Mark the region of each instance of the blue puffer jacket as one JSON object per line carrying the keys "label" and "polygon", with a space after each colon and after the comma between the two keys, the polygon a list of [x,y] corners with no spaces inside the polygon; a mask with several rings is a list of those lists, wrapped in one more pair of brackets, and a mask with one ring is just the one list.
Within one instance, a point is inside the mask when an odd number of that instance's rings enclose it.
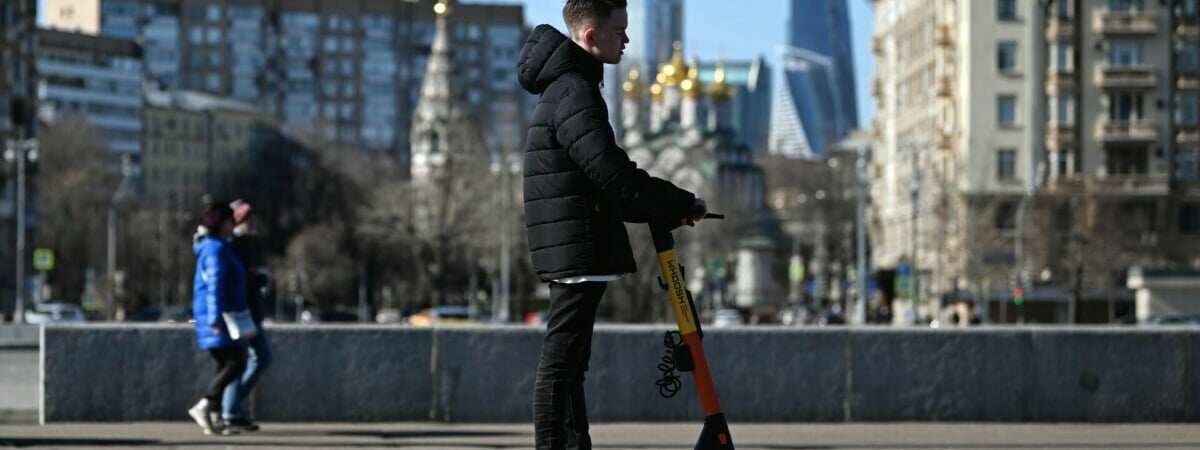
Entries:
{"label": "blue puffer jacket", "polygon": [[[246,346],[246,340],[235,341],[230,338],[222,317],[222,312],[247,310],[245,270],[232,249],[231,245],[223,239],[215,237],[206,237],[192,247],[198,258],[194,282],[193,316],[195,320],[195,329],[200,349],[207,350],[232,346]],[[220,325],[222,329],[220,334],[213,334],[212,329],[213,325]]]}

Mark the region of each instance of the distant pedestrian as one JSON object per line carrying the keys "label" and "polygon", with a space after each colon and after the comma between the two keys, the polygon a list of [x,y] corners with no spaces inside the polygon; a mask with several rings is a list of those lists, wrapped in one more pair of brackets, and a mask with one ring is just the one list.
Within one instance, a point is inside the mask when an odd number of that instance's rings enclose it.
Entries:
{"label": "distant pedestrian", "polygon": [[201,222],[205,232],[193,248],[197,261],[194,283],[193,314],[195,322],[195,330],[199,348],[208,352],[216,363],[216,371],[202,397],[188,412],[205,433],[236,434],[238,428],[215,422],[212,416],[221,414],[221,396],[227,385],[236,381],[245,370],[247,358],[246,341],[232,339],[223,318],[223,313],[246,310],[247,306],[246,299],[246,282],[244,269],[228,242],[234,231],[233,211],[227,204],[217,203],[208,207]]}
{"label": "distant pedestrian", "polygon": [[267,283],[266,275],[262,272],[262,266],[257,245],[255,212],[250,204],[239,199],[230,204],[233,213],[235,224],[232,241],[232,248],[245,269],[246,279],[246,300],[258,332],[255,336],[249,339],[249,349],[246,369],[236,381],[229,384],[225,389],[222,405],[222,416],[225,423],[244,431],[256,431],[260,428],[250,417],[247,411],[247,400],[258,379],[271,366],[272,356],[270,346],[262,325],[265,310],[263,293]]}

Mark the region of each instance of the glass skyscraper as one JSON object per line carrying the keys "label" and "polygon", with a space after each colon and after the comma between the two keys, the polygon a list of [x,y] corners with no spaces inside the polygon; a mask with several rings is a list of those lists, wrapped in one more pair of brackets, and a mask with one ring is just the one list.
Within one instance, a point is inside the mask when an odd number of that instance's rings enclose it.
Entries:
{"label": "glass skyscraper", "polygon": [[792,0],[790,15],[787,22],[787,42],[781,54],[782,83],[772,115],[770,153],[819,158],[826,155],[828,146],[844,137],[858,125],[855,82],[848,4],[848,0]]}

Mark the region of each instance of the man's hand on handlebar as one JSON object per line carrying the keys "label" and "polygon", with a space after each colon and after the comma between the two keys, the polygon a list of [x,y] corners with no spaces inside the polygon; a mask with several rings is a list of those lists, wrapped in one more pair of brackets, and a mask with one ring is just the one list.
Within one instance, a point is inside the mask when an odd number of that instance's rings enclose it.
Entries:
{"label": "man's hand on handlebar", "polygon": [[705,200],[699,197],[696,197],[695,202],[693,206],[691,215],[681,220],[681,225],[694,226],[695,223],[705,218],[707,213],[707,206]]}

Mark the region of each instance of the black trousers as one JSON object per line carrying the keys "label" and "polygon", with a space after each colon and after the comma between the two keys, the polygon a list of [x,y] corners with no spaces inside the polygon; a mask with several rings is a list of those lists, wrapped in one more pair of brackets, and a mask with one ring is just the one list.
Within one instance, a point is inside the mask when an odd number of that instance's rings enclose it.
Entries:
{"label": "black trousers", "polygon": [[240,377],[246,368],[248,355],[245,347],[233,346],[208,350],[210,355],[216,363],[216,372],[205,391],[204,398],[208,399],[210,407],[218,411],[220,410],[223,393],[227,385]]}
{"label": "black trousers", "polygon": [[544,339],[535,385],[534,406],[535,443],[538,450],[579,449],[591,449],[583,385],[584,374],[587,370],[597,308],[607,286],[606,282],[585,282],[576,284],[550,283],[551,301],[546,335]]}

